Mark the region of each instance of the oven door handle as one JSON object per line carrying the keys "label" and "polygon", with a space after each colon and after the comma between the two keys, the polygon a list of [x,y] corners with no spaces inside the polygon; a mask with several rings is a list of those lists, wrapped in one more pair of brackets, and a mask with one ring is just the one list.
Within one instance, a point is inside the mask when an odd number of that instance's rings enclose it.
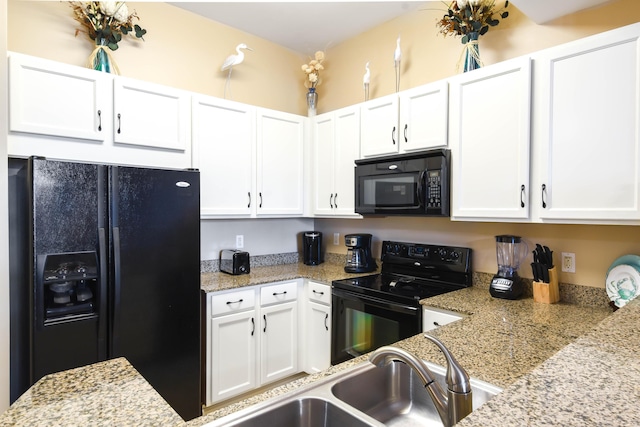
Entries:
{"label": "oven door handle", "polygon": [[405,304],[393,302],[374,297],[368,295],[356,294],[333,288],[332,292],[333,296],[349,300],[356,301],[380,308],[391,310],[397,312],[401,312],[411,314],[416,314],[421,309],[418,307],[410,306]]}

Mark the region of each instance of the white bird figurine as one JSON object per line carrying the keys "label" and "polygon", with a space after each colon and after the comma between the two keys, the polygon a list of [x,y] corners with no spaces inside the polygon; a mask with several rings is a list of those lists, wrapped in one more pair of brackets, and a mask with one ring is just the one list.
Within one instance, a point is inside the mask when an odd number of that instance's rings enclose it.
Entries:
{"label": "white bird figurine", "polygon": [[369,98],[370,75],[369,63],[368,61],[365,66],[366,71],[363,77],[363,86],[365,94],[365,100],[366,102]]}
{"label": "white bird figurine", "polygon": [[394,65],[396,77],[396,92],[399,92],[400,80],[400,69],[402,54],[400,46],[401,37],[399,35],[396,42],[396,48],[394,52]]}
{"label": "white bird figurine", "polygon": [[242,43],[237,45],[235,51],[236,49],[237,54],[233,54],[228,56],[225,60],[221,68],[221,71],[229,70],[225,86],[224,97],[226,98],[227,89],[229,88],[231,75],[234,66],[239,64],[243,62],[244,58],[244,52],[241,51],[241,49],[246,49],[252,51],[253,49],[249,48],[246,44]]}

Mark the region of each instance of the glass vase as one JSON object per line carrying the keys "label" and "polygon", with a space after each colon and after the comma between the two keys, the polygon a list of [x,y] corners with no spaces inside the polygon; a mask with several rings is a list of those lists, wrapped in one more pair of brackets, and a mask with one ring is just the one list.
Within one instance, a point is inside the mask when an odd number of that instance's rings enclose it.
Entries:
{"label": "glass vase", "polygon": [[467,36],[465,47],[465,51],[464,72],[472,71],[481,67],[481,63],[479,55],[479,41],[478,43],[479,36],[479,32],[469,32]]}
{"label": "glass vase", "polygon": [[96,39],[96,47],[95,54],[93,58],[93,69],[101,72],[111,73],[111,65],[109,56],[106,51],[107,47],[106,39],[100,38],[102,39]]}
{"label": "glass vase", "polygon": [[318,95],[316,92],[316,88],[312,87],[313,88],[308,88],[308,92],[306,96],[308,109],[308,116],[316,116],[317,100]]}

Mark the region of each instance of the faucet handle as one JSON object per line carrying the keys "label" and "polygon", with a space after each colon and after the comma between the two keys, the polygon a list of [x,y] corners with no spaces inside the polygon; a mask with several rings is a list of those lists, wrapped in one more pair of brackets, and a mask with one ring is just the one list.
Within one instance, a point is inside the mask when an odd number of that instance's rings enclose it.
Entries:
{"label": "faucet handle", "polygon": [[438,346],[445,356],[447,363],[447,368],[446,377],[449,390],[458,393],[467,393],[471,392],[470,378],[468,374],[441,341],[434,337],[425,333],[424,336]]}

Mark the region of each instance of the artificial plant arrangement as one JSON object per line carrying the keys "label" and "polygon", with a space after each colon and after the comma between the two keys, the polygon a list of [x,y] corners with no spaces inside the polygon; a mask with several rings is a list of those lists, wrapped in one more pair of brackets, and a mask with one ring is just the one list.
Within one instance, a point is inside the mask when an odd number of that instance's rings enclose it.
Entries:
{"label": "artificial plant arrangement", "polygon": [[101,61],[114,62],[109,54],[103,47],[108,47],[111,51],[115,51],[123,37],[128,35],[142,40],[147,31],[133,22],[140,19],[135,11],[130,12],[125,2],[106,1],[102,2],[85,2],[73,1],[69,3],[73,10],[74,19],[80,23],[82,28],[76,28],[75,35],[84,33],[95,43],[96,47],[89,59],[89,67],[109,72],[110,70],[104,68],[105,64],[100,64]]}

